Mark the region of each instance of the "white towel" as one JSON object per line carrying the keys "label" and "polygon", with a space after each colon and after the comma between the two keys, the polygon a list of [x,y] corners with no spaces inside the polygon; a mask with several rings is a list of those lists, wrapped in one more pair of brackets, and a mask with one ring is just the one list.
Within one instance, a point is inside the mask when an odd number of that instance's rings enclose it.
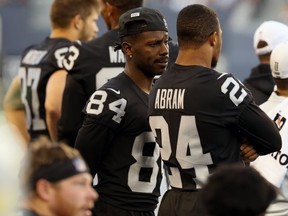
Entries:
{"label": "white towel", "polygon": [[280,151],[270,154],[263,156],[259,156],[255,161],[250,164],[255,168],[270,182],[274,185],[279,188],[281,185],[286,174],[288,165],[288,99],[286,99],[266,114],[274,121],[277,126],[279,130],[281,136],[282,142],[282,147]]}

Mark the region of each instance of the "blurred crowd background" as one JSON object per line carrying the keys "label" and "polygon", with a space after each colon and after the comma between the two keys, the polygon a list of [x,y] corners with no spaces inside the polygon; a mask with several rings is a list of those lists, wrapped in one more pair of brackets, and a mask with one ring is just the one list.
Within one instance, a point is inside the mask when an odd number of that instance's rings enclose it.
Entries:
{"label": "blurred crowd background", "polygon": [[[155,8],[161,11],[166,17],[168,24],[170,36],[176,41],[176,20],[177,14],[185,5],[196,3],[204,4],[214,9],[218,15],[222,26],[223,34],[223,43],[222,54],[217,69],[222,72],[228,72],[233,74],[242,81],[248,76],[252,67],[258,64],[258,60],[254,52],[253,45],[253,35],[255,30],[263,21],[270,20],[280,21],[288,24],[288,0],[191,0],[144,0],[144,6]],[[52,0],[0,0],[0,100],[0,111],[2,108],[2,100],[12,78],[18,71],[21,51],[31,44],[37,43],[49,34],[50,30],[49,21],[49,10]],[[100,16],[99,25],[100,30],[99,35],[101,35],[107,31],[106,25]]]}

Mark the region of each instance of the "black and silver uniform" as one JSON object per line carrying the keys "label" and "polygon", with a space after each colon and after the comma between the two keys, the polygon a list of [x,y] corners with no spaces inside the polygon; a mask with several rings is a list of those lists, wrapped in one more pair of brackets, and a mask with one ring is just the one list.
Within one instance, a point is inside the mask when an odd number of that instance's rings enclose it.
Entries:
{"label": "black and silver uniform", "polygon": [[[83,122],[83,115],[82,111],[87,101],[94,91],[99,88],[110,79],[122,72],[125,66],[125,57],[121,50],[114,51],[114,47],[119,40],[118,30],[116,29],[110,31],[98,38],[82,44],[75,43],[74,47],[70,50],[72,51],[71,55],[67,55],[65,60],[71,64],[66,69],[68,72],[63,96],[61,117],[58,126],[59,140],[65,140],[69,145],[74,146],[75,140],[79,129]],[[178,52],[178,46],[170,42],[169,49],[170,47],[170,60],[174,61]],[[77,55],[74,54],[75,50],[79,50]]]}
{"label": "black and silver uniform", "polygon": [[93,176],[97,174],[99,182],[95,187],[102,200],[116,207],[133,211],[154,211],[158,202],[159,190],[161,179],[161,170],[159,152],[159,148],[152,133],[147,119],[148,101],[148,95],[139,88],[125,73],[121,73],[116,77],[112,79],[99,89],[93,93],[84,110],[86,116],[83,125],[79,131],[75,145],[89,165]]}
{"label": "black and silver uniform", "polygon": [[245,136],[252,144],[259,154],[266,154],[278,150],[282,144],[276,127],[262,110],[255,104],[250,92],[233,75],[224,73],[219,73],[215,70],[200,66],[182,66],[175,64],[158,79],[150,95],[149,112],[149,120],[152,131],[156,138],[157,142],[160,146],[161,156],[165,164],[168,168],[169,180],[173,188],[177,188],[185,190],[195,190],[202,187],[210,173],[221,163],[241,163],[240,148],[241,142]]}
{"label": "black and silver uniform", "polygon": [[40,135],[44,135],[49,136],[49,134],[46,123],[45,101],[46,97],[46,89],[47,83],[50,77],[54,72],[63,68],[62,61],[71,43],[69,40],[62,38],[53,39],[47,38],[37,45],[30,46],[24,51],[22,56],[21,61],[19,72],[19,76],[21,84],[21,98],[22,102],[25,106],[26,117],[28,126],[28,130],[32,139],[36,138]]}
{"label": "black and silver uniform", "polygon": [[58,126],[59,140],[65,140],[70,146],[74,146],[74,144],[77,133],[83,122],[83,115],[82,111],[87,101],[94,91],[105,83],[110,79],[123,71],[125,62],[124,56],[121,50],[114,52],[114,46],[118,39],[118,30],[113,30],[108,32],[101,37],[82,44],[76,43],[74,44],[72,49],[78,50],[78,55],[71,54],[66,56],[67,61],[71,62],[70,67],[65,67],[68,72],[63,96],[61,116]]}

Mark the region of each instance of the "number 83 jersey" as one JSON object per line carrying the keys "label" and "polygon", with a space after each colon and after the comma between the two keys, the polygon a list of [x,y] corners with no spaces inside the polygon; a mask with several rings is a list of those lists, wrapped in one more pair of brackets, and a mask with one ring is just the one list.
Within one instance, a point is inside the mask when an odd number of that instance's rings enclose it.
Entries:
{"label": "number 83 jersey", "polygon": [[159,148],[152,133],[147,119],[148,103],[148,95],[138,88],[130,78],[125,73],[121,73],[117,77],[113,78],[105,84],[91,96],[84,109],[86,115],[83,125],[79,131],[75,144],[90,167],[93,176],[97,173],[98,179],[98,183],[95,187],[102,200],[120,208],[135,211],[153,211],[158,203],[159,189],[161,178],[161,172]]}
{"label": "number 83 jersey", "polygon": [[249,91],[231,74],[223,74],[211,69],[199,66],[182,66],[174,64],[171,69],[163,74],[156,83],[150,95],[151,99],[149,105],[149,123],[159,145],[160,145],[161,157],[168,168],[168,176],[172,187],[188,190],[195,190],[202,187],[210,173],[221,163],[242,163],[242,159],[240,155],[240,148],[242,136],[247,137],[259,154],[266,154],[275,151],[275,135],[278,139],[276,127],[271,122],[266,114],[256,105]]}
{"label": "number 83 jersey", "polygon": [[19,75],[21,86],[21,100],[25,107],[25,111],[27,123],[27,127],[31,137],[31,139],[34,139],[41,135],[45,135],[49,136],[49,134],[46,123],[45,101],[46,95],[46,87],[49,79],[52,74],[58,70],[63,69],[62,61],[69,47],[71,42],[67,39],[61,38],[55,39],[47,38],[37,45],[30,46],[24,51],[22,57],[18,75]]}

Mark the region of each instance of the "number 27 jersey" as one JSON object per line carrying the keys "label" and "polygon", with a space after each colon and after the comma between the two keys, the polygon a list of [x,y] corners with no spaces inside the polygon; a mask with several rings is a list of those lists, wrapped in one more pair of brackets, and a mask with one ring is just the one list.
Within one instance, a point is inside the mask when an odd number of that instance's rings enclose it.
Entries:
{"label": "number 27 jersey", "polygon": [[23,53],[18,74],[20,79],[21,87],[21,100],[25,107],[26,118],[27,122],[27,127],[31,137],[31,139],[35,139],[40,135],[45,135],[49,136],[49,134],[46,123],[45,101],[46,97],[46,88],[48,81],[50,77],[54,72],[63,68],[62,61],[69,47],[71,42],[67,39],[61,38],[55,39],[47,38],[37,45],[30,46]]}

